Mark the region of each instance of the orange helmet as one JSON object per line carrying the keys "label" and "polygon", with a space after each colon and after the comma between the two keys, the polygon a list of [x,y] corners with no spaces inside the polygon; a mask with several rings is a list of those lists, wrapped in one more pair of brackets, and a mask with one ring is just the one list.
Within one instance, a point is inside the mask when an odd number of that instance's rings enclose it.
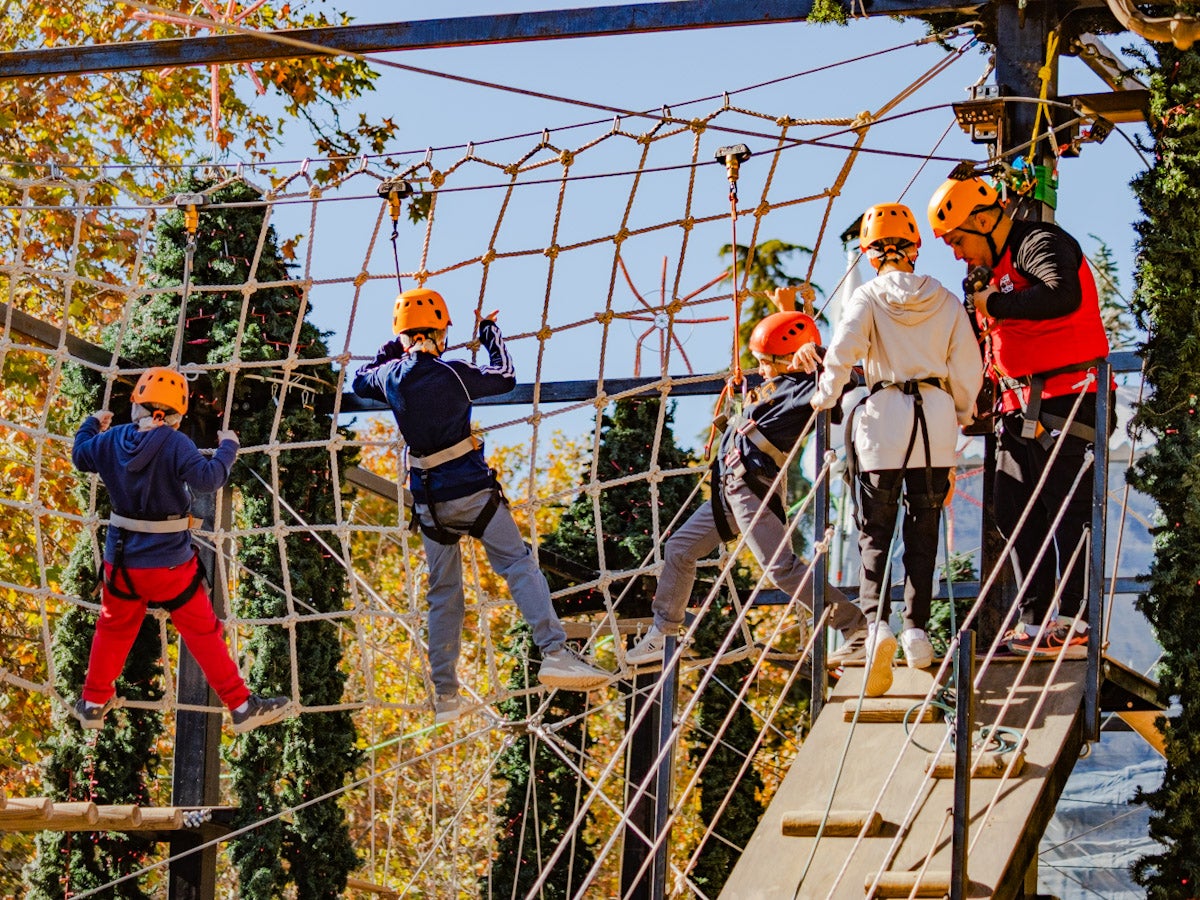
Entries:
{"label": "orange helmet", "polygon": [[393,320],[393,334],[398,334],[420,330],[445,330],[451,323],[448,307],[440,294],[427,288],[416,288],[401,293],[395,301]]}
{"label": "orange helmet", "polygon": [[756,355],[771,357],[789,357],[804,344],[811,343],[820,344],[820,336],[813,318],[802,312],[778,312],[765,317],[757,323],[749,339],[750,350]]}
{"label": "orange helmet", "polygon": [[907,206],[897,203],[886,203],[872,206],[863,214],[860,232],[860,249],[865,252],[871,245],[880,240],[904,240],[916,247],[920,247],[921,239],[915,219],[911,211]]}
{"label": "orange helmet", "polygon": [[154,367],[142,374],[134,388],[132,395],[132,402],[145,406],[153,404],[181,415],[187,412],[188,404],[188,386],[183,375],[167,367]]}
{"label": "orange helmet", "polygon": [[999,205],[999,196],[996,190],[979,177],[964,180],[949,179],[940,186],[931,198],[928,209],[928,217],[935,237],[939,238],[961,226],[973,211],[981,207],[990,207]]}

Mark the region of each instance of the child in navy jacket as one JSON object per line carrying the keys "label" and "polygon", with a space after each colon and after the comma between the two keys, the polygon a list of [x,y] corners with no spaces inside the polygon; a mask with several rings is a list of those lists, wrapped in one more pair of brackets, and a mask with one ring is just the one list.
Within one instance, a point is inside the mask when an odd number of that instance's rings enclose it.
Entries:
{"label": "child in navy jacket", "polygon": [[71,458],[79,471],[100,474],[113,504],[104,553],[102,601],[82,695],[74,707],[74,715],[86,729],[99,729],[115,695],[114,687],[150,604],[167,609],[176,628],[223,703],[231,710],[234,732],[244,732],[283,718],[287,697],[263,698],[249,692],[223,640],[223,625],[214,615],[190,533],[190,491],[212,492],[226,483],[239,446],[234,431],[219,431],[220,444],[211,460],[202,455],[190,438],[176,430],[187,408],[187,384],[180,374],[168,368],[153,368],[144,373],[134,390],[133,423],[110,428],[113,413],[103,410],[87,417],[76,434]]}
{"label": "child in navy jacket", "polygon": [[548,585],[524,542],[478,440],[471,435],[472,400],[510,392],[515,385],[514,369],[493,313],[479,322],[479,341],[489,355],[489,365],[480,367],[466,361],[442,359],[450,313],[441,295],[424,287],[402,292],[394,305],[393,330],[398,337],[383,346],[373,361],[358,371],[352,386],[357,395],[389,404],[408,449],[409,482],[414,501],[413,522],[420,527],[428,564],[429,658],[435,693],[435,724],[450,722],[461,713],[457,669],[465,612],[459,540],[466,534],[481,541],[494,570],[505,580],[544,658],[537,677],[549,687],[586,691],[609,682],[610,675],[577,657],[565,646],[566,636],[552,605]]}

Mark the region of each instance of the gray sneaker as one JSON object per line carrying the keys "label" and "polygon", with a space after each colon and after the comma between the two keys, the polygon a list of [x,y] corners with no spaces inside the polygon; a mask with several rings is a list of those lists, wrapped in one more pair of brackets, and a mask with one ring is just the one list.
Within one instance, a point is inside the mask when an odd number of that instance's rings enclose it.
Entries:
{"label": "gray sneaker", "polygon": [[269,698],[263,698],[256,694],[251,694],[247,701],[246,709],[241,712],[231,711],[233,723],[232,728],[235,733],[244,733],[261,726],[275,723],[284,717],[289,698],[281,696]]}
{"label": "gray sneaker", "polygon": [[844,644],[827,654],[827,666],[831,668],[839,667],[848,663],[864,662],[866,658],[866,646],[869,633],[868,628],[862,628],[845,637]]}
{"label": "gray sneaker", "polygon": [[558,650],[545,654],[538,673],[538,681],[547,687],[568,690],[586,691],[604,686],[612,680],[612,674],[589,663],[564,646]]}
{"label": "gray sneaker", "polygon": [[435,716],[434,721],[435,725],[442,725],[453,721],[461,714],[461,696],[456,692],[449,694],[437,694],[434,702]]}
{"label": "gray sneaker", "polygon": [[104,717],[114,704],[111,699],[103,705],[90,704],[81,697],[74,705],[72,713],[84,729],[93,730],[102,730]]}

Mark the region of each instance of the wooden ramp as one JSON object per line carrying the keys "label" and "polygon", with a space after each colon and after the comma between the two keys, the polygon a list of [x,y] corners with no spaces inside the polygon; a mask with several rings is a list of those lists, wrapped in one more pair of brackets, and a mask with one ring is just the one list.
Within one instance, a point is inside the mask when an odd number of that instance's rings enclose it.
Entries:
{"label": "wooden ramp", "polygon": [[[905,741],[905,729],[897,714],[921,702],[933,684],[933,673],[898,667],[888,697],[866,700],[853,729],[850,720],[862,685],[863,669],[849,669],[837,685],[720,895],[723,900],[791,900],[795,898],[863,898],[879,872],[884,872],[872,897],[944,897],[950,871],[953,794],[953,763],[945,777],[926,777],[932,754],[909,743],[886,790],[884,784]],[[1082,746],[1082,700],[1086,661],[1064,661],[1048,690],[1028,736],[1019,773],[1002,781],[994,770],[1004,768],[1012,754],[987,760],[993,771],[978,770],[971,784],[970,897],[1020,898],[1041,837]],[[1021,665],[1006,659],[990,664],[980,689],[975,716],[975,727],[995,722]],[[1002,722],[1005,726],[1024,730],[1041,696],[1053,664],[1039,661],[1031,665]],[[926,748],[937,749],[946,733],[947,724],[939,720],[915,725],[915,739]],[[818,841],[811,835],[829,807],[824,835]],[[865,822],[870,833],[850,855]],[[913,880],[925,865],[921,888],[913,892]],[[911,823],[897,844],[897,838],[907,817]],[[876,817],[867,817],[880,794]],[[836,774],[850,740],[840,778]],[[984,822],[984,813],[994,800],[996,805]]]}

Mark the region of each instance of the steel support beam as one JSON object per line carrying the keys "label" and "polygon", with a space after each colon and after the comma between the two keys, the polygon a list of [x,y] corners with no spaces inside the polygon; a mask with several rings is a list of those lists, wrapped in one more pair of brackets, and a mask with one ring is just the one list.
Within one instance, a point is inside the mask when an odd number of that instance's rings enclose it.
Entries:
{"label": "steel support beam", "polygon": [[[236,33],[201,37],[16,51],[0,54],[0,79],[19,79],[116,71],[315,57],[323,55],[358,54],[641,33],[801,21],[810,15],[814,0],[681,0],[573,9],[552,10],[267,32],[265,37]],[[973,10],[983,4],[957,0],[866,0],[867,15],[905,16]]]}

